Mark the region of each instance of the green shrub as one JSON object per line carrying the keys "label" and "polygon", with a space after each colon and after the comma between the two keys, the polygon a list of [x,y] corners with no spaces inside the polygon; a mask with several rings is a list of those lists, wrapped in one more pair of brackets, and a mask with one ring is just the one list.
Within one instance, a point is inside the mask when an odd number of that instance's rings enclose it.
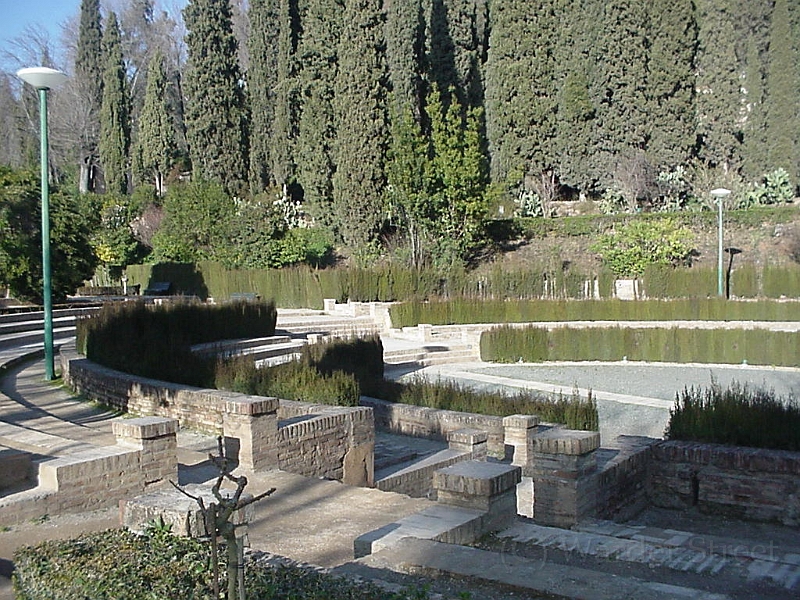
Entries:
{"label": "green shrub", "polygon": [[[23,547],[14,554],[15,571],[13,584],[17,600],[42,600],[47,599],[70,600],[147,600],[161,598],[192,598],[197,600],[212,599],[212,576],[210,546],[191,539],[177,537],[166,533],[139,535],[123,530],[111,530],[102,533],[82,535],[74,540],[45,542],[35,547]],[[225,566],[220,564],[220,572],[225,573]]]}
{"label": "green shrub", "polygon": [[700,299],[695,298],[629,301],[617,300],[491,300],[476,302],[465,298],[425,302],[415,301],[392,305],[390,311],[393,327],[415,326],[421,323],[436,325],[482,323],[517,323],[532,322],[620,320],[634,321],[673,320],[695,320],[800,321],[800,303],[762,300],[758,302],[735,302],[713,297]]}
{"label": "green shrub", "polygon": [[752,389],[735,381],[725,390],[715,381],[710,388],[687,388],[676,396],[675,406],[670,410],[670,418],[665,437],[675,440],[695,441],[794,451],[800,451],[800,404],[797,399],[776,397],[773,391],[758,388]]}
{"label": "green shrub", "polygon": [[[20,548],[15,554],[14,589],[18,600],[161,600],[166,599],[209,600],[213,598],[210,544],[161,532],[145,535],[137,535],[125,530],[111,530],[106,532],[83,535],[75,539],[46,542],[33,547]],[[291,566],[264,566],[248,560],[245,571],[246,597],[264,600],[424,600],[430,597],[423,589],[407,589],[391,592],[369,582],[349,580],[309,569]],[[225,567],[220,561],[220,573],[224,579]],[[218,554],[222,560],[226,554],[223,547]]]}
{"label": "green shrub", "polygon": [[564,424],[571,429],[589,430],[598,431],[598,415],[596,405],[591,395],[587,399],[583,399],[576,393],[569,397],[560,394],[555,398],[526,391],[510,394],[500,391],[477,391],[456,382],[446,381],[429,382],[423,378],[416,378],[394,390],[394,396],[388,399],[386,394],[377,397],[406,404],[438,409],[497,416],[506,416],[516,414],[524,414],[537,415],[542,421]]}
{"label": "green shrub", "polygon": [[732,329],[646,328],[582,328],[560,327],[549,330],[534,326],[519,328],[500,326],[484,332],[480,344],[482,360],[507,363],[520,361],[531,362],[564,360],[579,361],[595,360],[604,361],[617,361],[622,360],[683,363],[687,362],[733,364],[743,363],[800,367],[800,348],[797,344],[797,333],[759,329],[748,330]]}

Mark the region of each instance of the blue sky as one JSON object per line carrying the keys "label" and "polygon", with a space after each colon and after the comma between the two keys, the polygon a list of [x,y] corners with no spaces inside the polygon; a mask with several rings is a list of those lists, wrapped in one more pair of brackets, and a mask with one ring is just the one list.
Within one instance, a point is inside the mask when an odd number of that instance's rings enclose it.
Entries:
{"label": "blue sky", "polygon": [[57,43],[61,34],[61,25],[68,18],[79,13],[80,0],[0,0],[0,43],[4,46],[12,39],[20,36],[28,25],[39,25],[48,31],[53,42]]}

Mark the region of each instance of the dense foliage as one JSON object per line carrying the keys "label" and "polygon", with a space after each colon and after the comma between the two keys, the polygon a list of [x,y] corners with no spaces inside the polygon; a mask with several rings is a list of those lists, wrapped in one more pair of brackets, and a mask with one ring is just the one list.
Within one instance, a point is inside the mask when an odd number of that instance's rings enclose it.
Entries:
{"label": "dense foliage", "polygon": [[[171,598],[212,599],[212,560],[210,544],[193,539],[178,537],[156,528],[142,536],[122,529],[84,535],[70,540],[49,541],[32,547],[24,547],[15,553],[14,589],[17,600],[40,600],[47,598],[74,600],[89,598],[96,600],[145,600]],[[368,582],[349,580],[302,567],[262,565],[255,560],[248,560],[245,570],[246,597],[263,600],[424,600],[431,596],[419,589],[407,589],[391,592]],[[222,548],[217,556],[224,557],[226,552]],[[224,564],[220,564],[220,573],[225,573]]]}
{"label": "dense foliage", "polygon": [[97,315],[77,321],[77,342],[79,350],[90,359],[111,368],[146,377],[200,386],[212,385],[214,374],[214,363],[191,352],[190,345],[228,339],[269,336],[274,334],[277,315],[274,304],[265,302],[232,303],[219,306],[212,306],[189,302],[159,306],[147,305],[142,302],[107,303]]}
{"label": "dense foliage", "polygon": [[[12,170],[0,165],[0,283],[7,285],[17,298],[40,302],[42,294],[41,198],[38,178],[29,172]],[[91,215],[89,206],[75,195],[64,192],[53,186],[50,196],[51,280],[52,294],[55,299],[63,299],[93,274],[96,264],[96,259],[91,247],[91,234],[96,226],[96,215]]]}
{"label": "dense foliage", "polygon": [[[611,213],[708,207],[708,190],[721,186],[733,190],[727,208],[789,201],[800,183],[798,35],[800,16],[796,3],[665,0],[564,1],[466,0],[387,2],[364,0],[254,1],[238,12],[229,1],[190,0],[184,12],[185,48],[175,42],[179,16],[157,10],[154,0],[141,0],[119,12],[119,44],[115,44],[112,14],[103,28],[99,1],[83,0],[77,40],[72,40],[75,78],[53,96],[53,122],[63,124],[54,141],[54,173],[75,178],[81,191],[120,192],[125,182],[154,184],[159,196],[180,176],[221,185],[236,203],[266,193],[300,205],[307,225],[326,227],[362,261],[390,251],[407,264],[447,267],[473,259],[485,237],[482,225],[493,209],[517,206],[523,214],[551,215],[556,199],[591,198]],[[3,152],[15,166],[35,160],[19,140],[34,133],[23,119],[1,121]],[[0,90],[5,115],[30,113],[31,89],[19,96]],[[54,57],[45,47],[36,57]]]}
{"label": "dense foliage", "polygon": [[726,329],[586,327],[557,327],[550,329],[535,326],[519,327],[504,325],[483,333],[481,337],[481,359],[487,361],[511,363],[515,362],[568,361],[641,361],[682,363],[749,364],[800,367],[800,348],[796,343],[796,333],[785,331]]}
{"label": "dense foliage", "polygon": [[677,394],[674,407],[670,411],[670,418],[666,432],[667,439],[693,441],[794,451],[800,450],[800,405],[797,398],[783,398],[776,396],[773,391],[761,388],[754,388],[735,382],[725,390],[715,381],[710,388],[688,388]]}

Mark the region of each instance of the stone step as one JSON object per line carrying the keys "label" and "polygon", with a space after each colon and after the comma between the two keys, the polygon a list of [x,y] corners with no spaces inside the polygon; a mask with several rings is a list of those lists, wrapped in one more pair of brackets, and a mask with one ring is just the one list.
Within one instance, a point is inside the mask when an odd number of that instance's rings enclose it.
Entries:
{"label": "stone step", "polygon": [[520,544],[624,562],[646,565],[651,568],[660,567],[682,572],[702,574],[711,576],[722,575],[745,578],[750,581],[757,579],[767,580],[788,590],[800,591],[800,553],[755,547],[750,551],[741,540],[728,540],[679,531],[621,524],[605,521],[599,521],[577,525],[574,531],[519,522],[497,536]]}

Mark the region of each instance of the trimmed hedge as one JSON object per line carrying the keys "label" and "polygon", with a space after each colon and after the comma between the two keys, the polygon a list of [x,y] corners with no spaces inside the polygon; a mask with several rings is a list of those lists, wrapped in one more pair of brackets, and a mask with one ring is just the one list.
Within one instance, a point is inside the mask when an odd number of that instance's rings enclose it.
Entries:
{"label": "trimmed hedge", "polygon": [[145,377],[203,387],[212,386],[214,378],[214,362],[192,353],[189,347],[194,344],[230,339],[274,336],[278,312],[272,302],[241,302],[222,305],[207,305],[189,301],[150,306],[142,302],[111,303],[104,305],[98,314],[77,321],[77,349],[88,358],[110,368]]}
{"label": "trimmed hedge", "polygon": [[773,391],[760,388],[753,389],[735,382],[725,390],[716,382],[709,388],[703,389],[687,388],[676,396],[675,406],[670,410],[670,418],[666,432],[666,439],[723,444],[794,451],[800,451],[800,404],[797,399],[776,397]]}
{"label": "trimmed hedge", "polygon": [[757,302],[735,302],[717,298],[631,301],[614,300],[490,300],[479,302],[464,298],[460,299],[425,302],[415,301],[390,306],[390,311],[393,327],[415,326],[421,323],[436,325],[461,324],[586,321],[661,321],[690,320],[737,321],[800,321],[800,302],[784,302],[764,300]]}
{"label": "trimmed hedge", "polygon": [[515,328],[508,326],[501,326],[485,332],[481,337],[481,360],[508,363],[520,361],[533,362],[564,360],[579,361],[595,360],[602,361],[617,361],[621,360],[687,363],[752,364],[800,367],[800,349],[796,333],[764,330],[663,328],[645,329],[611,327],[607,328],[581,328],[561,327],[550,329],[535,326]]}

